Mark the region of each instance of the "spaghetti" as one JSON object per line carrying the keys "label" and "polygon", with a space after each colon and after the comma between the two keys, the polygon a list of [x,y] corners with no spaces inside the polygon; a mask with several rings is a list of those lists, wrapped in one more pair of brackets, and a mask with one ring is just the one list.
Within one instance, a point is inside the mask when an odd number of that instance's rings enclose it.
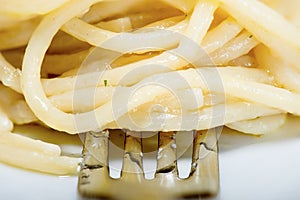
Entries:
{"label": "spaghetti", "polygon": [[[108,129],[128,129],[138,131],[206,130],[220,126],[224,126],[249,134],[264,134],[272,131],[283,125],[288,114],[300,115],[299,73],[300,65],[300,32],[297,11],[285,5],[286,10],[278,9],[286,3],[282,0],[160,0],[153,1],[147,0],[114,1],[100,0],[64,0],[48,1],[40,6],[29,5],[22,0],[18,7],[15,0],[6,2],[0,10],[0,78],[1,82],[0,93],[3,97],[0,101],[0,161],[30,169],[55,174],[66,174],[75,173],[80,159],[62,155],[59,146],[33,139],[14,133],[14,125],[31,124],[48,127],[57,131],[71,134]],[[7,151],[13,151],[15,156],[8,158]],[[28,153],[28,161],[23,160],[24,152]]]}

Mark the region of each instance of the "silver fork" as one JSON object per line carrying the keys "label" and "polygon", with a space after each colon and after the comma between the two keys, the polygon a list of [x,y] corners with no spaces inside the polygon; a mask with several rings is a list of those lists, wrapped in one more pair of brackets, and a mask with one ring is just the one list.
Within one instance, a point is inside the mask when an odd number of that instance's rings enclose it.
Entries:
{"label": "silver fork", "polygon": [[215,131],[193,131],[193,151],[189,177],[182,179],[178,175],[176,148],[176,132],[159,132],[158,135],[157,165],[154,179],[146,179],[143,168],[143,137],[142,133],[129,131],[125,132],[124,152],[122,169],[120,178],[116,179],[109,176],[109,143],[111,132],[107,130],[100,132],[90,132],[86,133],[83,153],[83,160],[79,177],[78,186],[78,190],[82,197],[112,199],[168,199],[196,197],[212,197],[218,194],[219,188],[218,152],[217,141],[217,135]]}

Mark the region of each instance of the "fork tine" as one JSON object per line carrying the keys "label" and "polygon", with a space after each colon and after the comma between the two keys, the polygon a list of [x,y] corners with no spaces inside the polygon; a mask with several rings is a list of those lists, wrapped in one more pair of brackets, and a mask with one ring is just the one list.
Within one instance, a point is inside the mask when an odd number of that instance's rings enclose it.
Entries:
{"label": "fork tine", "polygon": [[190,178],[195,184],[199,184],[201,187],[201,196],[213,196],[217,194],[219,189],[219,179],[218,156],[217,135],[214,129],[210,129],[205,133],[201,131],[197,131],[195,132],[193,152],[192,164],[191,169]]}
{"label": "fork tine", "polygon": [[105,193],[103,188],[109,187],[105,181],[109,179],[108,158],[108,147],[109,131],[102,131],[97,133],[91,132],[86,133],[85,141],[84,145],[83,154],[83,160],[79,177],[78,188],[79,193],[83,196],[96,197],[100,197],[98,196],[105,197],[110,195]]}
{"label": "fork tine", "polygon": [[142,151],[141,134],[142,133],[138,132],[127,131],[126,133],[125,144],[125,149],[122,168],[121,179],[123,179],[126,181],[130,181],[141,182],[144,177],[143,174]]}
{"label": "fork tine", "polygon": [[159,179],[161,185],[166,185],[172,187],[175,183],[171,180],[177,179],[178,175],[177,167],[176,150],[175,136],[175,132],[159,132],[159,147],[157,155],[157,168],[155,176],[155,178]]}

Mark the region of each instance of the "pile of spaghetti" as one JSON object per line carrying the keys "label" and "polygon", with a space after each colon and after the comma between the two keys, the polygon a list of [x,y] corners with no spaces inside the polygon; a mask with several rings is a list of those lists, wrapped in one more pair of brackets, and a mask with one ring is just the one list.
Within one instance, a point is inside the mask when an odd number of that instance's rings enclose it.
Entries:
{"label": "pile of spaghetti", "polygon": [[58,145],[17,134],[14,127],[25,124],[43,126],[62,134],[72,134],[109,129],[127,129],[138,131],[204,130],[225,125],[232,129],[249,134],[263,134],[273,131],[285,123],[287,115],[300,115],[300,15],[297,10],[300,5],[298,0],[248,0],[113,0],[54,0],[50,1],[2,0],[0,10],[0,161],[20,167],[55,174],[71,174],[76,172],[80,159],[62,155]]}

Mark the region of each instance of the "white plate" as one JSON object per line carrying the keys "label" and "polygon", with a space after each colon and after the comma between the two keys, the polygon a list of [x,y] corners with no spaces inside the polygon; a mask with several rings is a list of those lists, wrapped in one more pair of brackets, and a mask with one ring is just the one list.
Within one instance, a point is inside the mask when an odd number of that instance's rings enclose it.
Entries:
{"label": "white plate", "polygon": [[[221,137],[219,142],[220,150],[219,158],[220,166],[220,183],[221,189],[220,194],[216,199],[227,200],[251,200],[255,199],[274,200],[281,200],[283,199],[296,200],[300,199],[300,134],[300,127],[299,120],[292,118],[287,124],[275,133],[260,138],[254,137],[250,137],[238,134],[229,134],[225,132]],[[15,168],[1,164],[0,167],[0,199],[21,200],[27,199],[34,200],[79,200],[81,199],[77,193],[77,177],[59,177],[36,173]]]}

